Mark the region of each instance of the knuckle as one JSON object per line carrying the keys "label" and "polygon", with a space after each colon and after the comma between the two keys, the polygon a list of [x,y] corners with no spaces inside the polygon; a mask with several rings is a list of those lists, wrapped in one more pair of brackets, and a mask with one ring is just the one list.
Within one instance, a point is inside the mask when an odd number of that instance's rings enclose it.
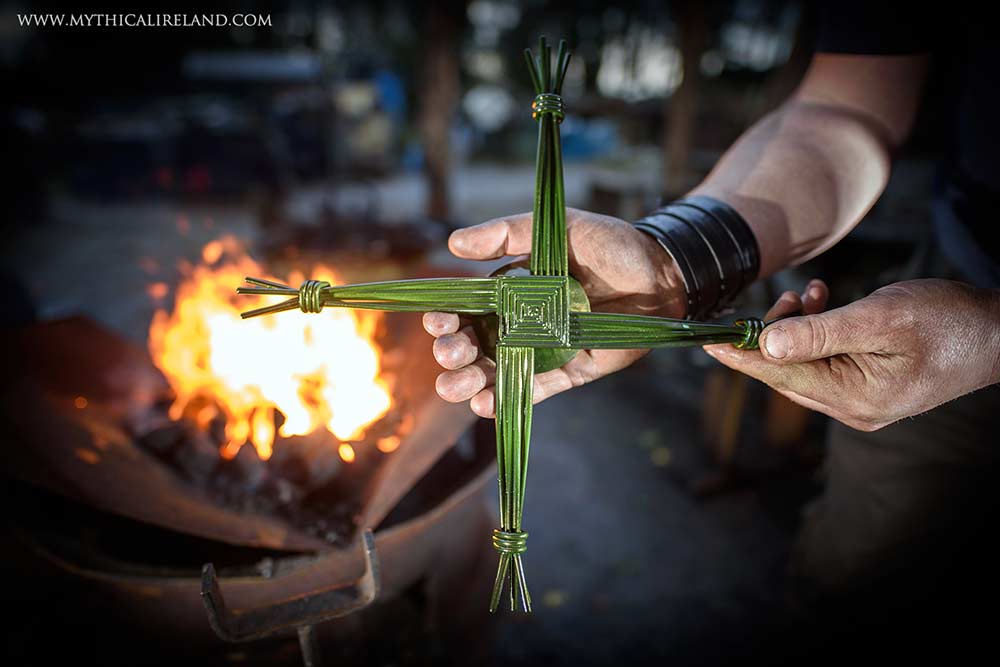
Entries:
{"label": "knuckle", "polygon": [[570,363],[565,366],[564,369],[572,387],[578,387],[597,379],[599,372],[596,362],[592,357],[583,358],[585,355],[578,355],[577,359],[581,360],[577,363]]}
{"label": "knuckle", "polygon": [[844,358],[830,358],[828,366],[828,370],[829,378],[833,386],[839,387],[843,387],[848,379],[847,371]]}
{"label": "knuckle", "polygon": [[880,318],[885,324],[886,329],[895,331],[909,330],[915,327],[917,323],[917,315],[912,306],[915,297],[920,289],[912,284],[905,282],[889,285],[881,288],[871,295],[873,302],[877,305]]}
{"label": "knuckle", "polygon": [[465,369],[470,375],[473,383],[477,391],[485,387],[487,383],[491,381],[490,375],[482,365],[478,364],[471,364]]}
{"label": "knuckle", "polygon": [[[824,357],[830,345],[830,335],[829,326],[825,318],[819,317],[808,317],[801,320],[805,339],[801,352],[812,355],[816,357]],[[792,341],[798,342],[795,336]]]}
{"label": "knuckle", "polygon": [[494,396],[492,392],[488,391],[482,391],[470,399],[470,407],[474,413],[482,417],[488,418],[493,416],[494,412]]}
{"label": "knuckle", "polygon": [[479,341],[474,329],[470,324],[460,330],[459,333],[464,339],[464,344],[477,351],[479,347]]}
{"label": "knuckle", "polygon": [[829,319],[820,317],[822,318],[814,318],[813,325],[813,332],[815,349],[822,355],[825,356],[831,353],[835,334],[835,328]]}
{"label": "knuckle", "polygon": [[453,370],[468,364],[472,360],[470,356],[475,354],[475,348],[470,345],[468,341],[454,334],[447,334],[437,339],[434,344],[433,351],[435,358],[443,367]]}
{"label": "knuckle", "polygon": [[439,375],[436,382],[436,390],[441,397],[450,402],[460,402],[470,398],[485,386],[485,375],[481,368],[470,366],[456,371],[448,371]]}
{"label": "knuckle", "polygon": [[435,340],[432,347],[433,355],[440,365],[446,365],[450,361],[451,353],[451,345],[447,335]]}

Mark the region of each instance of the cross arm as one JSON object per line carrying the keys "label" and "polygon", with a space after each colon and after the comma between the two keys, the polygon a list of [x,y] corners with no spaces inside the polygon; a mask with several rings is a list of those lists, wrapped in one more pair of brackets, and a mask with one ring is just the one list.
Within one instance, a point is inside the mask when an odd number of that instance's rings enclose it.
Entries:
{"label": "cross arm", "polygon": [[244,319],[287,310],[300,309],[306,312],[317,312],[324,307],[343,307],[387,311],[410,312],[441,311],[462,314],[487,314],[497,311],[496,278],[438,278],[403,280],[332,286],[323,281],[309,280],[297,289],[275,282],[251,278],[246,279],[255,287],[241,287],[236,291],[241,294],[290,296],[286,301],[242,313]]}
{"label": "cross arm", "polygon": [[640,315],[612,313],[574,312],[569,315],[569,347],[576,349],[637,349],[671,347],[686,347],[730,342],[740,348],[753,349],[757,347],[757,339],[765,323],[755,319],[740,320],[731,325],[698,322]]}
{"label": "cross arm", "polygon": [[493,546],[500,555],[498,570],[491,599],[490,610],[495,612],[505,585],[509,586],[511,610],[519,606],[525,611],[530,611],[531,603],[524,575],[522,555],[525,551],[528,534],[521,529],[533,407],[533,379],[534,349],[530,347],[504,347],[497,350],[496,391],[496,418],[498,481],[501,491],[500,528],[493,532]]}

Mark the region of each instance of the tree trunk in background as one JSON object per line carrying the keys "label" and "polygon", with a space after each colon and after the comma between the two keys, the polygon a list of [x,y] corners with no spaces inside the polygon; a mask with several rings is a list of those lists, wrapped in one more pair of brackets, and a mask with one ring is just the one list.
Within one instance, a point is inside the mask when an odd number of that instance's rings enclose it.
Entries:
{"label": "tree trunk in background", "polygon": [[678,5],[677,22],[683,71],[683,81],[674,94],[665,100],[664,109],[665,132],[663,145],[665,162],[662,191],[666,197],[673,198],[685,192],[695,185],[695,176],[690,165],[697,113],[701,56],[707,44],[707,22],[702,3],[683,2]]}
{"label": "tree trunk in background", "polygon": [[451,160],[449,134],[453,112],[458,101],[459,87],[459,64],[458,41],[459,23],[464,16],[464,2],[437,2],[428,4],[424,40],[426,45],[419,91],[419,128],[424,154],[424,168],[428,185],[427,216],[433,219],[446,221],[449,217],[449,173]]}

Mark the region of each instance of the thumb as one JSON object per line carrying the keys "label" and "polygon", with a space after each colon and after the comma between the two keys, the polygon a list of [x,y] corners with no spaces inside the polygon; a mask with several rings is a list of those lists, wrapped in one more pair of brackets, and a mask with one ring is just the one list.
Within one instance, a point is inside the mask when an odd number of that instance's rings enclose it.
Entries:
{"label": "thumb", "polygon": [[532,213],[526,213],[495,219],[470,227],[457,230],[450,235],[449,248],[453,254],[460,258],[482,260],[499,258],[505,255],[518,255],[530,253],[532,234]]}
{"label": "thumb", "polygon": [[847,306],[818,314],[783,319],[767,327],[761,335],[760,350],[766,359],[780,363],[795,363],[809,361],[846,353],[869,351],[874,341],[871,323],[871,312],[866,318],[862,312],[866,308],[857,302]]}

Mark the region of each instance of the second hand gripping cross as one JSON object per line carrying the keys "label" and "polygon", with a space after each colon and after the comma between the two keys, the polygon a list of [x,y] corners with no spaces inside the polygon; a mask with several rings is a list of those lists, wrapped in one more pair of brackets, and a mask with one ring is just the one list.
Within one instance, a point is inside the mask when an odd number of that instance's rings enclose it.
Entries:
{"label": "second hand gripping cross", "polygon": [[496,386],[497,461],[500,498],[500,527],[493,531],[492,542],[500,557],[490,605],[491,612],[497,608],[505,584],[509,583],[511,609],[531,610],[522,561],[528,535],[521,527],[532,417],[532,381],[536,349],[637,349],[731,343],[743,349],[755,348],[764,323],[759,319],[738,320],[733,326],[636,315],[571,311],[564,188],[559,125],[564,114],[560,93],[571,55],[562,41],[552,70],[551,48],[542,37],[537,58],[525,49],[525,55],[537,95],[532,105],[532,115],[539,126],[530,275],[505,275],[492,277],[416,279],[334,286],[322,281],[307,280],[297,289],[267,280],[246,278],[254,287],[239,287],[238,293],[288,296],[283,302],[243,313],[244,318],[296,309],[315,314],[328,307],[337,307],[412,312],[440,311],[463,315],[497,315]]}

